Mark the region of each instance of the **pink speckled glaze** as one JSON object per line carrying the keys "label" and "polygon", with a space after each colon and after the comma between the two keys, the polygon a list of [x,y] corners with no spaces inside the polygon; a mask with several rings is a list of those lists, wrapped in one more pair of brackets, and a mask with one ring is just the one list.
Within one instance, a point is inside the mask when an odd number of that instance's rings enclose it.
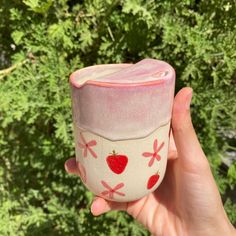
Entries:
{"label": "pink speckled glaze", "polygon": [[[135,64],[124,64],[102,65],[88,67],[75,72],[70,76],[70,81],[72,89],[73,111],[74,121],[76,125],[81,129],[90,131],[96,134],[113,141],[146,137],[147,136],[161,126],[168,123],[171,117],[172,104],[173,100],[175,79],[175,71],[170,65],[163,61],[151,59],[145,59]],[[80,83],[85,77],[87,82]],[[102,73],[101,77],[98,73]]]}

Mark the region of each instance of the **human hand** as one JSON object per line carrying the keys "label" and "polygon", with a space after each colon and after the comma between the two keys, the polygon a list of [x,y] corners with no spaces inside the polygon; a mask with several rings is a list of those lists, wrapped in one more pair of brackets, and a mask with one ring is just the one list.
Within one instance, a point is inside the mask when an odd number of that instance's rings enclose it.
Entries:
{"label": "human hand", "polygon": [[[169,146],[168,163],[165,178],[157,190],[150,194],[136,201],[124,203],[108,201],[100,197],[96,197],[91,206],[91,211],[93,215],[97,216],[112,210],[121,210],[125,211],[145,226],[152,234],[157,236],[161,235],[168,236],[177,235],[184,236],[186,235],[195,236],[228,235],[226,236],[236,235],[236,231],[229,221],[224,210],[220,195],[210,169],[209,164],[196,135],[191,121],[190,108],[192,93],[192,88],[183,88],[175,97],[173,106],[172,123],[172,133]],[[66,161],[65,166],[68,173],[79,175],[75,159],[73,158]]]}

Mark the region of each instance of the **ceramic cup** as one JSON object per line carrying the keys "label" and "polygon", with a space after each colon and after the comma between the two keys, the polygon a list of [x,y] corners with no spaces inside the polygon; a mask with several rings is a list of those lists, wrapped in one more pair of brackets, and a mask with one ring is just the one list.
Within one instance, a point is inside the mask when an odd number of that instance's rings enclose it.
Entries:
{"label": "ceramic cup", "polygon": [[135,64],[119,64],[97,65],[81,69],[72,73],[70,80],[72,95],[72,103],[73,119],[76,149],[76,159],[82,181],[90,191],[97,195],[109,200],[121,202],[136,200],[155,190],[160,184],[164,176],[166,168],[171,114],[174,95],[175,77],[175,71],[170,65],[163,61],[151,59],[145,59]]}

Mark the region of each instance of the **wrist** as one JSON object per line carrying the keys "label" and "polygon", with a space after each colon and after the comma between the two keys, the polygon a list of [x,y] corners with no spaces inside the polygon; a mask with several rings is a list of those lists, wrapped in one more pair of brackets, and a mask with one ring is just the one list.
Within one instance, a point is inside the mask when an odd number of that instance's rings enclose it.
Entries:
{"label": "wrist", "polygon": [[224,226],[220,234],[220,232],[215,232],[214,236],[215,234],[215,236],[217,235],[221,236],[220,235],[226,236],[227,235],[232,236],[236,236],[236,231],[232,224],[230,222],[226,225]]}
{"label": "wrist", "polygon": [[236,236],[236,230],[234,226],[230,223],[228,224],[230,224],[229,227],[230,234],[228,235],[235,236]]}
{"label": "wrist", "polygon": [[221,235],[225,236],[228,235],[232,236],[236,236],[236,231],[234,227],[229,220],[227,216],[225,210],[224,212],[224,217],[220,222],[219,220],[219,224],[218,222],[219,226],[221,226],[221,232],[223,233],[220,233],[220,230],[218,233],[217,231],[215,235]]}
{"label": "wrist", "polygon": [[208,236],[236,236],[236,230],[232,224],[227,220],[228,221],[223,221],[216,223],[214,224],[216,225],[212,225],[212,227],[205,228],[205,230],[196,232],[196,230],[194,233],[190,233],[189,235],[194,236],[203,236],[201,235]]}

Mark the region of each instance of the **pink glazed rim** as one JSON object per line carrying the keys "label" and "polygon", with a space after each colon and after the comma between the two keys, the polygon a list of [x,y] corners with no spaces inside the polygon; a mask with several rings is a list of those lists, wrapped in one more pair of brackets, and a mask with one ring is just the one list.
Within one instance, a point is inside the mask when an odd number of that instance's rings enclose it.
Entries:
{"label": "pink glazed rim", "polygon": [[[148,86],[162,84],[166,81],[163,79],[156,80],[144,82],[130,83],[121,83],[103,82],[99,81],[87,80],[84,84],[80,85],[76,82],[76,77],[81,71],[88,70],[88,71],[93,68],[98,67],[103,67],[118,66],[125,67],[129,65],[133,65],[130,63],[122,63],[118,64],[106,64],[94,65],[79,69],[73,72],[70,76],[70,83],[75,87],[80,88],[86,85],[93,85],[101,87],[110,87],[108,88],[117,87],[129,87],[144,86]],[[175,74],[175,72],[172,66],[169,65],[170,70]]]}

